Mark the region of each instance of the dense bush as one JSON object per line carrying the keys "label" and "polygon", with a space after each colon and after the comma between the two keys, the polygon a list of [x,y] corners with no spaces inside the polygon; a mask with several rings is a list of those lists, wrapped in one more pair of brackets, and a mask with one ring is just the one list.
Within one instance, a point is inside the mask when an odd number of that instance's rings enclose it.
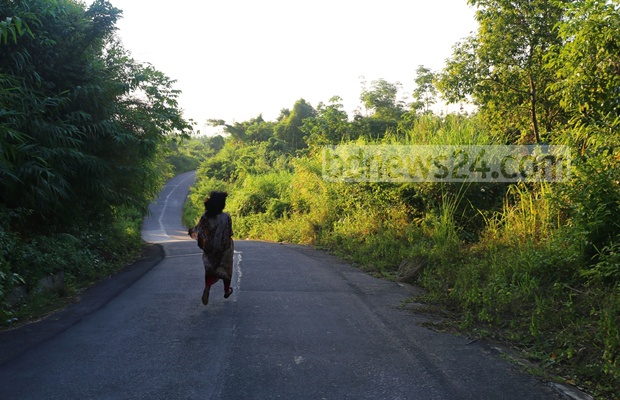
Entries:
{"label": "dense bush", "polygon": [[0,322],[4,324],[7,315],[27,313],[24,306],[33,301],[32,296],[8,303],[9,294],[22,284],[28,294],[37,293],[40,279],[52,275],[64,276],[66,285],[73,290],[107,274],[136,255],[142,246],[139,229],[142,217],[163,183],[171,176],[171,168],[164,160],[164,146],[173,138],[189,137],[191,126],[185,121],[177,104],[178,91],[173,88],[174,82],[152,66],[133,59],[115,36],[116,23],[122,12],[105,0],[95,0],[87,9],[82,2],[70,0],[0,1]]}
{"label": "dense bush", "polygon": [[[136,258],[144,246],[141,237],[141,227],[143,215],[140,209],[128,207],[120,207],[115,210],[116,217],[105,224],[93,222],[78,226],[68,227],[63,233],[50,231],[47,235],[28,235],[12,232],[5,226],[0,226],[0,243],[3,249],[0,255],[0,326],[14,322],[21,322],[35,316],[48,308],[46,303],[54,301],[40,299],[36,296],[57,296],[69,298],[77,293],[81,288],[113,273]],[[58,275],[60,280],[58,288],[52,293],[45,293],[49,288],[40,284],[41,279]],[[7,226],[13,217],[5,211],[0,215]]]}

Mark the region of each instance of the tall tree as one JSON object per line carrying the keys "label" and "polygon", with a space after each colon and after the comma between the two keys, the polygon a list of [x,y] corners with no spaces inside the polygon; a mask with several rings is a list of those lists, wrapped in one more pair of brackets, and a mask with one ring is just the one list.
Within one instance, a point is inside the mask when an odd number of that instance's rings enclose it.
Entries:
{"label": "tall tree", "polygon": [[536,142],[540,142],[543,134],[549,134],[560,121],[561,109],[551,98],[550,86],[555,80],[554,73],[547,68],[545,58],[553,47],[561,44],[556,25],[562,20],[567,0],[468,0],[469,4],[477,7],[476,16],[479,26],[478,33],[457,44],[440,77],[439,88],[446,99],[452,102],[457,102],[470,97],[479,108],[481,114],[496,132],[529,132]]}
{"label": "tall tree", "polygon": [[286,143],[289,148],[294,151],[308,147],[304,137],[305,135],[301,128],[302,128],[305,119],[316,117],[316,110],[308,103],[303,99],[299,99],[294,105],[290,113],[282,113],[281,118],[277,125],[275,126],[274,135],[275,138]]}
{"label": "tall tree", "polygon": [[616,0],[612,1],[598,0],[579,0],[570,6],[566,17],[559,26],[559,32],[563,42],[549,60],[550,67],[557,71],[558,80],[552,87],[561,105],[571,117],[568,133],[568,143],[584,149],[590,146],[614,146],[618,144],[620,122],[620,3]]}
{"label": "tall tree", "polygon": [[366,87],[366,83],[362,82],[363,88],[360,95],[360,99],[366,111],[366,115],[361,115],[357,110],[354,116],[353,121],[354,130],[358,132],[357,136],[365,136],[375,138],[381,138],[388,132],[398,130],[399,122],[405,111],[404,102],[398,98],[398,93],[401,87],[399,82],[391,83],[382,78],[371,82],[370,88]]}
{"label": "tall tree", "polygon": [[157,162],[161,143],[170,135],[186,134],[192,127],[183,119],[176,100],[179,93],[172,87],[174,82],[150,66],[141,64],[132,59],[114,38],[115,24],[122,13],[105,0],[97,0],[87,10],[80,2],[69,0],[1,0],[0,21],[18,17],[29,27],[31,33],[0,44],[0,111],[0,193],[0,206],[24,209],[33,221],[44,220],[68,225],[78,219],[111,214],[115,205],[131,203],[145,208],[162,178],[161,169]]}
{"label": "tall tree", "polygon": [[401,86],[400,82],[391,83],[382,78],[371,82],[370,88],[366,88],[365,83],[360,95],[360,99],[366,110],[370,112],[370,116],[379,119],[388,119],[397,120],[404,111],[403,104],[398,98],[398,92]]}
{"label": "tall tree", "polygon": [[415,101],[412,105],[412,108],[416,110],[420,110],[425,114],[432,112],[430,108],[432,105],[436,103],[437,90],[435,86],[435,73],[422,65],[417,68],[415,81],[416,87],[413,93],[413,97]]}
{"label": "tall tree", "polygon": [[310,146],[319,146],[331,144],[337,144],[344,140],[350,140],[352,135],[351,123],[349,122],[347,113],[343,110],[342,99],[337,96],[332,97],[327,105],[322,102],[317,105],[317,113],[315,118],[308,118],[304,120],[302,131],[307,135],[306,140]]}

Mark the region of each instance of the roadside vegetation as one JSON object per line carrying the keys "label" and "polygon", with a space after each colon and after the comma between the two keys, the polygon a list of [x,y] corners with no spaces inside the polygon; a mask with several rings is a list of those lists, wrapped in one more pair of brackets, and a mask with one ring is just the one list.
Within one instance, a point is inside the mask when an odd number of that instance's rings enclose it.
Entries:
{"label": "roadside vegetation", "polygon": [[181,117],[173,81],[151,66],[134,60],[115,37],[115,25],[122,13],[106,1],[95,1],[87,10],[81,2],[66,0],[0,0],[0,327],[11,327],[59,307],[85,286],[113,273],[137,257],[143,246],[140,233],[140,226],[150,201],[173,171],[165,156],[176,140],[188,137],[193,127]]}
{"label": "roadside vegetation", "polygon": [[[310,244],[335,252],[377,276],[420,284],[427,290],[424,300],[450,310],[456,316],[448,325],[472,335],[508,343],[540,366],[540,371],[583,388],[601,399],[615,398],[620,389],[620,227],[616,220],[620,206],[619,132],[620,44],[620,10],[617,1],[469,1],[478,11],[479,31],[455,45],[453,55],[440,72],[419,67],[413,99],[399,99],[399,84],[380,79],[365,85],[360,95],[361,108],[348,116],[337,97],[314,106],[301,99],[272,122],[259,117],[242,122],[211,121],[228,135],[222,149],[198,167],[198,179],[185,210],[184,222],[191,226],[202,212],[202,201],[212,189],[229,191],[228,209],[234,217],[235,237]],[[562,144],[573,149],[571,179],[560,183],[544,182],[532,183],[352,182],[324,179],[325,146],[343,144],[367,145]],[[453,103],[469,101],[478,107],[474,114],[434,115],[432,109],[439,95]]]}

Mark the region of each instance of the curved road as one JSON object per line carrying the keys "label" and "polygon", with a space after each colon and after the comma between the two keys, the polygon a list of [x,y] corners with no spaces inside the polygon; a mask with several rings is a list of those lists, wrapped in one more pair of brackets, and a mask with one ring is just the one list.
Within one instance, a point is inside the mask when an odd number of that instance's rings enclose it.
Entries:
{"label": "curved road", "polygon": [[199,248],[186,235],[180,223],[180,210],[194,175],[187,173],[170,181],[151,210],[151,215],[144,223],[143,237],[163,248],[163,253],[151,252],[135,266],[84,294],[81,302],[41,322],[1,335],[0,399],[258,399],[310,400],[333,399],[426,399],[557,399],[550,387],[522,373],[499,357],[489,346],[460,337],[434,332],[419,325],[428,319],[401,306],[415,289],[373,278],[335,258],[307,247],[251,241],[236,241],[234,294],[225,301],[220,282],[213,288],[207,308],[200,303],[203,282]]}

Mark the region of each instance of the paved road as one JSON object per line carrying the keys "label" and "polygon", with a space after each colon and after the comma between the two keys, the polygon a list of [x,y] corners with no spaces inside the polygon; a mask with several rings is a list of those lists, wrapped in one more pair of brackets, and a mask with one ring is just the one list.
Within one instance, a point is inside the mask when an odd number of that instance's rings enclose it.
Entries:
{"label": "paved road", "polygon": [[258,399],[312,400],[331,399],[425,399],[556,399],[554,392],[544,384],[518,371],[482,343],[469,344],[469,339],[436,332],[420,326],[426,317],[399,307],[416,289],[371,277],[326,254],[307,247],[251,241],[236,241],[234,294],[226,301],[220,282],[212,289],[210,305],[201,305],[202,273],[199,248],[185,236],[185,229],[179,224],[180,208],[193,177],[187,174],[171,181],[158,200],[144,226],[144,237],[158,243],[140,263],[84,294],[83,302],[43,321],[0,336],[4,357],[0,357],[0,400],[13,399]]}

